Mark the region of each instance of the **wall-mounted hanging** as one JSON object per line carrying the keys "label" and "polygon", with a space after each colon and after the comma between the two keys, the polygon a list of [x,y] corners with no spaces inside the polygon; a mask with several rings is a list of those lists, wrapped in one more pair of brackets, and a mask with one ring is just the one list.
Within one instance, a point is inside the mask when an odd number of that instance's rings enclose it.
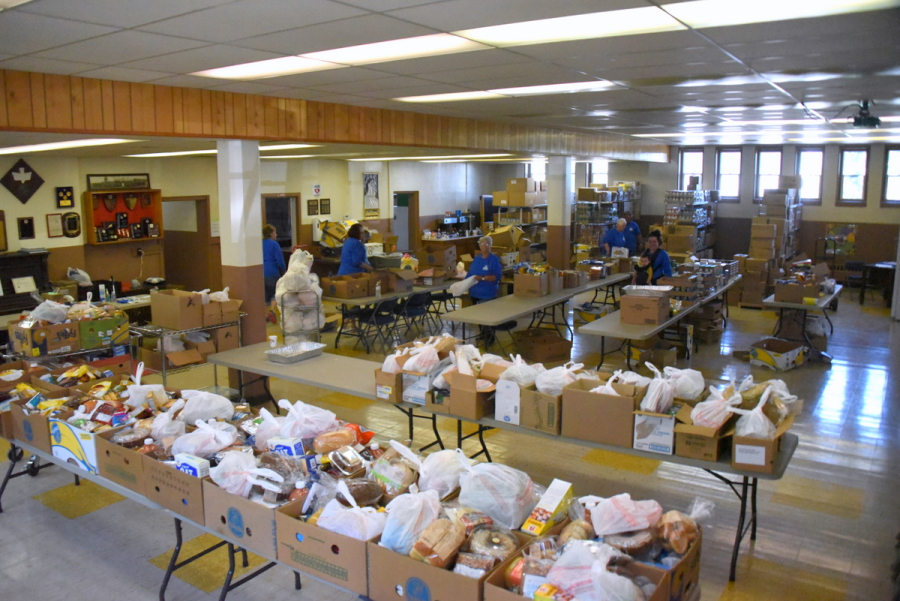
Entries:
{"label": "wall-mounted hanging", "polygon": [[319,214],[319,200],[314,198],[307,200],[307,215],[314,216]]}
{"label": "wall-mounted hanging", "polygon": [[25,204],[42,185],[44,181],[22,158],[0,179],[0,183],[5,187],[21,202]]}
{"label": "wall-mounted hanging", "polygon": [[74,196],[73,187],[56,187],[56,200],[57,208],[74,208]]}
{"label": "wall-mounted hanging", "polygon": [[61,213],[57,213],[53,214],[48,214],[46,217],[48,236],[50,238],[63,237],[63,217]]}
{"label": "wall-mounted hanging", "polygon": [[93,175],[87,175],[87,189],[92,191],[95,190],[130,190],[149,189],[150,185],[149,174],[95,174]]}
{"label": "wall-mounted hanging", "polygon": [[363,173],[364,202],[364,218],[378,218],[380,205],[378,183],[379,177],[379,173]]}
{"label": "wall-mounted hanging", "polygon": [[30,217],[25,217],[23,218],[18,218],[18,223],[19,239],[35,239],[35,232],[34,219]]}
{"label": "wall-mounted hanging", "polygon": [[321,215],[330,215],[331,212],[330,207],[330,199],[319,199],[319,209]]}

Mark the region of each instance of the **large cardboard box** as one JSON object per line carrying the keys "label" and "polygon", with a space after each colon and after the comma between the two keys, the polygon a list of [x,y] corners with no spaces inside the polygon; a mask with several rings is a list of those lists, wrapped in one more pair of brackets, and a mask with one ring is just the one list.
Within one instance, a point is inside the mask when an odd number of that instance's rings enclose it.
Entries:
{"label": "large cardboard box", "polygon": [[77,322],[72,322],[46,326],[39,326],[27,327],[23,321],[9,323],[8,328],[9,342],[15,352],[30,357],[35,357],[44,355],[66,353],[80,350],[80,341],[79,326]]}
{"label": "large cardboard box", "polygon": [[368,279],[355,278],[351,276],[336,276],[321,278],[321,286],[323,291],[323,295],[335,298],[358,298],[368,296]]}
{"label": "large cardboard box", "polygon": [[750,348],[750,364],[765,367],[775,371],[787,371],[801,365],[804,360],[804,348],[803,344],[775,338],[767,338],[752,344]]}
{"label": "large cardboard box", "polygon": [[737,417],[730,418],[718,428],[703,427],[695,425],[691,417],[692,406],[685,404],[676,415],[675,436],[675,454],[678,456],[716,462],[733,432],[733,423]]}
{"label": "large cardboard box", "polygon": [[592,187],[579,187],[577,190],[577,200],[582,201],[589,201],[593,202],[598,200],[599,196],[597,190]]}
{"label": "large cardboard box", "polygon": [[48,371],[45,367],[33,364],[28,360],[18,360],[0,364],[0,373],[8,371],[22,371],[22,375],[13,378],[11,374],[4,379],[0,381],[0,387],[5,389],[10,388],[21,382],[30,382],[33,376],[43,374]]}
{"label": "large cardboard box", "polygon": [[508,206],[508,196],[506,190],[500,191],[493,191],[492,195],[493,201],[493,206]]}
{"label": "large cardboard box", "polygon": [[396,404],[402,402],[402,379],[403,377],[401,373],[389,373],[385,372],[380,368],[375,369],[375,379],[376,387],[375,395],[378,400]]}
{"label": "large cardboard box", "polygon": [[412,290],[414,281],[417,276],[416,271],[411,269],[390,269],[386,270],[379,270],[376,272],[382,280],[382,286],[383,292],[402,292]]}
{"label": "large cardboard box", "polygon": [[215,342],[216,352],[222,352],[234,349],[239,347],[239,330],[238,326],[227,326],[229,327],[217,328],[210,331],[211,336],[210,340]]}
{"label": "large cardboard box", "polygon": [[523,235],[523,231],[518,226],[503,226],[493,230],[490,235],[494,247],[517,248],[519,242]]}
{"label": "large cardboard box", "polygon": [[678,253],[693,252],[698,246],[698,241],[696,235],[689,234],[687,235],[668,235],[665,242],[667,251]]}
{"label": "large cardboard box", "polygon": [[669,301],[668,296],[657,297],[631,296],[626,295],[620,298],[620,313],[622,323],[629,324],[648,325],[664,323],[669,318]]}
{"label": "large cardboard box", "polygon": [[[469,420],[476,421],[494,413],[494,392],[493,387],[487,391],[478,391],[476,387],[477,377],[462,374],[457,371],[446,373],[444,377],[450,387],[449,414]],[[486,375],[483,379],[487,379]]]}
{"label": "large cardboard box", "polygon": [[618,396],[589,392],[603,383],[598,380],[578,379],[563,389],[561,434],[566,437],[628,448],[632,447],[632,441],[634,425],[634,413],[647,390],[643,387],[613,383],[612,387],[619,392]]}
{"label": "large cardboard box", "polygon": [[146,348],[140,348],[139,357],[147,369],[153,371],[161,371],[164,359],[166,362],[166,368],[169,369],[192,364],[203,363],[205,360],[202,354],[196,349],[187,349],[183,351],[177,351],[166,353],[164,357],[162,353]]}
{"label": "large cardboard box", "polygon": [[774,292],[774,300],[777,302],[803,304],[805,298],[810,298],[817,299],[820,286],[819,282],[812,282],[786,281],[775,281]]}
{"label": "large cardboard box", "polygon": [[111,443],[110,439],[117,430],[111,430],[98,434],[94,441],[96,448],[98,474],[130,490],[143,494],[145,489],[143,463],[143,455],[139,454],[136,450],[127,448]]}
{"label": "large cardboard box", "polygon": [[402,372],[402,400],[408,402],[424,406],[426,393],[433,389],[433,381],[440,373],[444,369],[451,364],[451,359],[448,357],[441,360],[432,371],[426,374]]}
{"label": "large cardboard box", "polygon": [[547,273],[535,274],[524,274],[516,273],[514,276],[514,295],[526,297],[541,297],[549,294],[549,276]]}
{"label": "large cardboard box", "polygon": [[537,189],[534,178],[512,178],[507,179],[506,190],[508,192],[535,192]]}
{"label": "large cardboard box", "polygon": [[204,524],[209,529],[237,541],[240,546],[268,558],[276,558],[276,533],[275,510],[237,495],[230,494],[219,487],[209,479],[203,479]]}
{"label": "large cardboard box", "polygon": [[768,271],[770,264],[770,259],[766,258],[755,258],[751,256],[745,259],[745,270],[749,272],[759,272]]}
{"label": "large cardboard box", "polygon": [[790,215],[790,208],[784,205],[761,204],[759,207],[759,215],[765,216],[780,217],[784,218]]}
{"label": "large cardboard box", "polygon": [[753,223],[751,223],[751,238],[775,238],[778,232],[778,227],[774,224],[764,224],[755,222],[756,218],[755,218]]}
{"label": "large cardboard box", "polygon": [[773,473],[777,457],[780,452],[783,435],[789,430],[794,421],[794,416],[790,414],[776,429],[775,436],[771,440],[734,435],[733,439],[732,462],[732,467],[736,469],[764,473]]}
{"label": "large cardboard box", "polygon": [[129,321],[127,316],[121,316],[90,320],[78,321],[80,345],[83,350],[126,344],[130,341]]}
{"label": "large cardboard box", "polygon": [[199,293],[177,290],[161,290],[151,292],[150,298],[151,302],[151,322],[157,326],[173,330],[180,330],[198,328],[203,326],[203,311],[202,298]]}
{"label": "large cardboard box", "polygon": [[[101,435],[84,431],[64,421],[73,414],[67,411],[58,417],[49,418],[49,425],[51,449],[52,455],[74,465],[83,470],[93,474],[99,474],[96,442]],[[111,432],[115,432],[122,428],[115,428]]]}
{"label": "large cardboard box", "polygon": [[532,388],[520,389],[519,408],[519,426],[530,429],[555,435],[559,435],[561,427],[562,403],[562,395],[551,395],[542,393]]}
{"label": "large cardboard box", "polygon": [[199,478],[181,471],[172,466],[148,456],[142,456],[142,462],[144,486],[144,495],[150,500],[187,519],[200,524],[204,524],[203,485],[203,480]]}
{"label": "large cardboard box", "polygon": [[562,338],[556,331],[543,328],[534,328],[512,332],[512,336],[518,349],[522,356],[532,362],[549,363],[564,361],[568,361],[571,353],[572,341]]}
{"label": "large cardboard box", "polygon": [[298,518],[302,512],[303,501],[296,501],[287,504],[278,509],[275,514],[277,545],[277,558],[279,562],[337,585],[364,597],[368,595],[368,548],[367,541],[358,540],[311,525]]}
{"label": "large cardboard box", "polygon": [[446,246],[440,245],[426,245],[416,253],[419,263],[419,270],[423,270],[428,267],[439,266],[447,266],[455,269],[457,261],[457,249],[455,245],[450,245]]}
{"label": "large cardboard box", "polygon": [[529,192],[507,191],[508,202],[508,206],[513,207],[531,207],[538,203],[539,196],[537,192]]}
{"label": "large cardboard box", "polygon": [[10,421],[12,436],[15,440],[28,444],[42,451],[50,453],[51,447],[48,418],[38,413],[32,414],[26,414],[22,408],[26,401],[22,400],[10,403]]}

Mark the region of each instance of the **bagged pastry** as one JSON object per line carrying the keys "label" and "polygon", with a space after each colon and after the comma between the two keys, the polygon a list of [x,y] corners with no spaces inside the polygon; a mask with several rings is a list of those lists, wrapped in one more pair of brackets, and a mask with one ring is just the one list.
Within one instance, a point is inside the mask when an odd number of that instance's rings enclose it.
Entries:
{"label": "bagged pastry", "polygon": [[502,562],[513,554],[518,548],[518,540],[513,532],[500,526],[492,525],[477,527],[466,541],[465,550],[472,553],[493,557]]}
{"label": "bagged pastry", "polygon": [[459,500],[460,504],[482,511],[491,517],[495,523],[510,529],[518,529],[531,512],[537,501],[533,482],[529,476],[523,472],[500,464],[492,463],[479,464],[472,466],[462,450],[456,449],[457,458],[464,470],[460,478],[460,491]]}
{"label": "bagged pastry", "polygon": [[391,440],[391,448],[385,451],[371,467],[369,477],[382,483],[385,488],[385,502],[389,502],[409,490],[410,486],[417,481],[418,474],[416,466],[399,452],[396,447],[399,443]]}
{"label": "bagged pastry", "polygon": [[441,506],[436,492],[432,491],[408,493],[399,496],[393,500],[386,506],[388,517],[379,545],[390,549],[403,555],[408,555],[412,549],[414,543],[425,529],[440,516]]}
{"label": "bagged pastry", "polygon": [[346,427],[342,427],[337,429],[321,433],[316,436],[313,443],[313,448],[316,454],[326,454],[345,446],[356,444],[356,433],[353,429]]}
{"label": "bagged pastry", "polygon": [[436,567],[443,568],[449,565],[455,557],[461,546],[466,540],[464,528],[455,524],[447,519],[438,519],[430,524],[420,535],[414,544],[409,554],[411,558],[428,563]]}

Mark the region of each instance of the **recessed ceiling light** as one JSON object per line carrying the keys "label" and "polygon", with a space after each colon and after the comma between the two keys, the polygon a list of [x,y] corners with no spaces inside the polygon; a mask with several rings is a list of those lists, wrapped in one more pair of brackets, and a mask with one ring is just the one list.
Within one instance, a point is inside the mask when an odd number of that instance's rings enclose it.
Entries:
{"label": "recessed ceiling light", "polygon": [[295,56],[290,56],[206,70],[191,73],[191,75],[203,77],[234,80],[252,80],[341,68],[346,66]]}
{"label": "recessed ceiling light", "polygon": [[203,155],[217,155],[217,149],[212,149],[210,150],[176,151],[170,152],[164,152],[128,155],[122,155],[128,158],[148,158],[171,157],[180,156]]}
{"label": "recessed ceiling light", "polygon": [[296,159],[315,158],[319,155],[268,155],[266,156],[260,156],[260,159]]}
{"label": "recessed ceiling light", "polygon": [[303,58],[347,65],[361,65],[400,60],[458,53],[479,50],[490,49],[485,45],[460,36],[447,33],[437,34],[399,39],[303,54]]}
{"label": "recessed ceiling light", "polygon": [[664,10],[693,28],[717,27],[819,17],[892,8],[896,7],[895,0],[794,0],[788,3],[781,0],[756,0],[752,2],[735,2],[731,0],[697,0],[686,2],[665,5]]}
{"label": "recessed ceiling light", "polygon": [[319,145],[305,144],[281,144],[279,145],[275,145],[259,146],[260,152],[265,151],[284,150],[316,147]]}
{"label": "recessed ceiling light", "polygon": [[29,2],[32,0],[0,0],[0,10],[9,9]]}
{"label": "recessed ceiling light", "polygon": [[544,85],[519,87],[487,90],[488,92],[508,96],[520,96],[541,95],[603,91],[618,87],[614,84],[607,81],[592,81],[586,82],[567,83]]}
{"label": "recessed ceiling light", "polygon": [[139,142],[142,140],[124,139],[111,139],[96,138],[92,139],[76,140],[48,143],[0,148],[0,155],[19,154],[34,152],[41,152],[77,148],[129,143]]}
{"label": "recessed ceiling light", "polygon": [[459,159],[473,159],[499,157],[507,157],[512,156],[508,153],[497,153],[493,154],[452,155],[440,156],[418,156],[396,157],[378,157],[358,158],[346,159],[351,162],[363,162],[386,161],[413,161]]}
{"label": "recessed ceiling light", "polygon": [[485,91],[472,91],[468,92],[462,92],[439,94],[416,96],[394,98],[393,100],[404,102],[417,103],[448,102],[492,99],[503,98],[502,95],[490,93]]}

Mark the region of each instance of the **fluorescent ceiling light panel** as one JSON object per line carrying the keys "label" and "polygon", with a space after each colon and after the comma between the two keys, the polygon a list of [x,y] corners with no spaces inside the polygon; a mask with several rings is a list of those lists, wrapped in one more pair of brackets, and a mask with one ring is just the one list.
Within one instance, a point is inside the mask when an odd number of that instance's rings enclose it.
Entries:
{"label": "fluorescent ceiling light panel", "polygon": [[681,30],[687,29],[666,13],[654,7],[637,8],[576,15],[456,31],[455,34],[475,41],[499,47],[507,47],[609,37]]}
{"label": "fluorescent ceiling light panel", "polygon": [[212,149],[210,150],[177,151],[170,152],[148,153],[144,154],[124,155],[127,158],[150,158],[171,157],[180,156],[203,155],[217,155],[217,149]]}
{"label": "fluorescent ceiling light panel", "polygon": [[211,78],[235,80],[251,80],[341,68],[345,66],[296,56],[290,56],[206,70],[192,73],[192,75]]}
{"label": "fluorescent ceiling light panel", "polygon": [[306,148],[317,147],[317,145],[305,144],[283,144],[279,145],[275,145],[259,146],[260,152],[264,151],[285,150]]}
{"label": "fluorescent ceiling light panel", "polygon": [[303,58],[347,65],[361,65],[400,60],[426,57],[489,49],[486,45],[448,33],[437,34],[373,43],[303,54]]}
{"label": "fluorescent ceiling light panel", "polygon": [[9,9],[29,2],[32,0],[0,0],[0,10]]}
{"label": "fluorescent ceiling light panel", "polygon": [[727,125],[732,126],[759,126],[782,125],[808,125],[816,123],[825,123],[822,121],[811,119],[792,120],[790,119],[763,119],[765,120],[731,121],[727,122]]}
{"label": "fluorescent ceiling light panel", "polygon": [[33,152],[41,152],[77,148],[137,142],[141,140],[127,139],[111,139],[96,138],[92,139],[76,140],[48,143],[0,148],[0,155],[19,154]]}
{"label": "fluorescent ceiling light panel", "polygon": [[699,0],[691,2],[687,2],[664,5],[664,10],[679,20],[694,28],[717,27],[827,16],[892,8],[899,4],[894,0],[792,0],[788,2],[781,0],[756,0],[752,2],[736,2],[732,0]]}
{"label": "fluorescent ceiling light panel", "polygon": [[614,84],[607,81],[591,81],[587,82],[568,83],[521,87],[487,90],[491,93],[507,96],[520,96],[543,95],[569,93],[590,92],[597,92],[607,90],[618,87]]}
{"label": "fluorescent ceiling light panel", "polygon": [[260,159],[301,159],[318,157],[318,155],[272,155],[268,156],[260,156]]}
{"label": "fluorescent ceiling light panel", "polygon": [[346,159],[352,162],[366,162],[389,161],[407,160],[412,161],[459,159],[463,160],[468,159],[489,158],[496,157],[508,157],[512,155],[508,153],[497,153],[493,154],[452,155],[430,156],[387,157],[378,157],[360,158]]}
{"label": "fluorescent ceiling light panel", "polygon": [[469,92],[461,92],[441,94],[414,96],[395,98],[393,100],[404,102],[417,103],[450,102],[459,101],[481,100],[503,98],[502,95],[492,93],[484,91],[471,91]]}

